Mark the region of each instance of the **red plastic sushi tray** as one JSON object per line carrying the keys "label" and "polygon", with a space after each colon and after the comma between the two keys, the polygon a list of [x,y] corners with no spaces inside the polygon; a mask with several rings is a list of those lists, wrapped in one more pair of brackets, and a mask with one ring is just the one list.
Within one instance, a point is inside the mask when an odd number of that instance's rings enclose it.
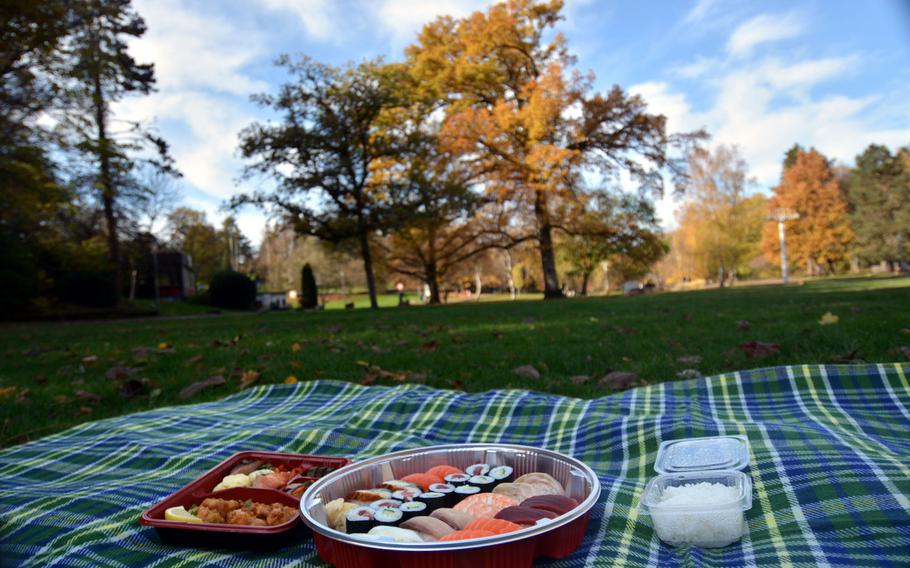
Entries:
{"label": "red plastic sushi tray", "polygon": [[[209,496],[243,501],[249,499],[256,502],[278,503],[299,509],[299,498],[279,490],[259,488],[241,487],[223,490],[213,494],[212,489],[238,465],[248,460],[257,460],[290,468],[298,466],[340,468],[350,463],[347,458],[271,452],[245,451],[233,455],[198,478],[145,511],[140,518],[140,524],[154,527],[163,544],[183,546],[246,549],[272,549],[283,546],[303,536],[308,532],[298,516],[283,524],[267,527],[165,520],[165,511],[171,507],[182,506],[186,508],[200,503]],[[291,482],[317,481],[316,477],[296,476]]]}

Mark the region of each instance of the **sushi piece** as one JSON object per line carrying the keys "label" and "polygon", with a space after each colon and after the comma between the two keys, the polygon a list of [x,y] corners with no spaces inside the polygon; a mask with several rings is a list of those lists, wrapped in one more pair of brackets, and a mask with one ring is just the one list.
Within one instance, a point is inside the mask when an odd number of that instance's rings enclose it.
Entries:
{"label": "sushi piece", "polygon": [[521,502],[536,495],[535,489],[533,485],[526,483],[519,483],[505,482],[497,485],[492,492],[505,495],[515,499],[520,502]]}
{"label": "sushi piece", "polygon": [[455,467],[448,465],[440,465],[429,469],[426,473],[430,475],[436,476],[444,479],[447,475],[459,473],[463,473],[463,471]]}
{"label": "sushi piece", "polygon": [[398,508],[402,505],[402,501],[394,499],[385,499],[383,500],[376,501],[368,505],[375,510],[382,508]]}
{"label": "sushi piece", "polygon": [[439,540],[444,542],[464,540],[495,536],[495,533],[489,531],[477,530],[461,530],[457,531],[454,531],[440,538]]}
{"label": "sushi piece", "polygon": [[536,495],[564,495],[565,491],[561,483],[551,476],[544,473],[535,472],[523,475],[514,480],[517,483],[528,483],[534,486]]}
{"label": "sushi piece", "polygon": [[469,484],[473,486],[481,488],[481,492],[491,492],[493,489],[496,483],[495,479],[489,476],[483,475],[475,475],[469,479]]}
{"label": "sushi piece", "polygon": [[481,493],[481,488],[471,485],[463,485],[455,488],[453,492],[453,499],[456,504],[460,502],[467,497]]}
{"label": "sushi piece", "polygon": [[430,516],[438,519],[444,522],[450,526],[455,530],[462,530],[470,523],[475,520],[474,517],[466,513],[449,508],[443,508],[432,512]]}
{"label": "sushi piece", "polygon": [[402,523],[399,527],[412,530],[416,532],[430,536],[434,540],[438,540],[444,536],[454,531],[452,527],[443,521],[429,516],[423,516],[410,519]]}
{"label": "sushi piece", "polygon": [[552,512],[540,509],[534,509],[529,507],[513,506],[500,510],[493,518],[509,521],[521,525],[533,525],[544,519],[552,519],[559,516]]}
{"label": "sushi piece", "polygon": [[436,476],[423,473],[415,473],[401,478],[401,481],[411,482],[417,485],[425,491],[428,491],[429,486],[435,483],[443,483],[444,479]]}
{"label": "sushi piece", "polygon": [[512,482],[514,478],[513,472],[513,468],[509,466],[498,466],[491,468],[487,475],[495,480],[495,485],[499,485],[501,483]]}
{"label": "sushi piece", "polygon": [[400,501],[405,502],[412,501],[419,495],[423,492],[418,486],[408,488],[393,492],[390,498]]}
{"label": "sushi piece", "polygon": [[374,521],[374,510],[367,506],[361,506],[350,510],[345,514],[346,526],[346,530],[347,534],[365,533],[369,531],[378,524]]}
{"label": "sushi piece", "polygon": [[549,511],[559,515],[565,514],[575,508],[579,504],[574,499],[561,495],[543,495],[532,497],[521,502],[520,506]]}
{"label": "sushi piece", "polygon": [[347,496],[346,500],[356,502],[363,504],[368,504],[379,500],[391,498],[391,492],[384,489],[367,489],[365,490],[360,490],[354,491],[349,495]]}
{"label": "sushi piece", "polygon": [[416,498],[417,501],[425,503],[427,506],[427,512],[431,512],[437,509],[445,507],[447,504],[448,498],[446,494],[435,492],[424,492]]}
{"label": "sushi piece", "polygon": [[454,495],[455,486],[450,484],[442,483],[440,484],[434,484],[430,485],[429,490],[431,492],[442,493],[445,497],[445,506],[449,507],[455,504],[455,493]]}
{"label": "sushi piece", "polygon": [[378,526],[396,526],[401,522],[403,514],[399,508],[384,507],[374,510],[374,520]]}
{"label": "sushi piece", "polygon": [[487,475],[491,469],[489,465],[485,464],[473,464],[464,469],[466,473],[472,476],[483,475]]}
{"label": "sushi piece", "polygon": [[465,530],[480,530],[489,531],[498,534],[504,534],[522,529],[522,526],[505,520],[498,519],[492,518],[494,519],[477,519],[468,524],[465,528]]}
{"label": "sushi piece", "polygon": [[426,503],[419,501],[410,501],[402,504],[399,509],[402,513],[402,520],[405,521],[418,516],[422,516],[428,514],[427,505]]}
{"label": "sushi piece", "polygon": [[390,480],[380,483],[379,486],[380,488],[395,492],[408,489],[417,488],[416,484],[411,482],[399,480]]}
{"label": "sushi piece", "polygon": [[397,527],[385,526],[376,526],[363,536],[376,540],[389,541],[403,543],[420,543],[425,541],[414,531]]}
{"label": "sushi piece", "polygon": [[346,521],[345,516],[348,511],[357,507],[355,504],[345,502],[342,498],[338,498],[325,504],[325,513],[330,527],[341,532],[346,532]]}
{"label": "sushi piece", "polygon": [[503,509],[513,506],[517,506],[518,502],[511,498],[503,495],[492,493],[482,493],[467,497],[453,508],[460,511],[470,514],[476,518],[492,518]]}
{"label": "sushi piece", "polygon": [[454,486],[458,486],[465,485],[472,476],[465,473],[453,473],[448,475],[444,477],[445,482]]}

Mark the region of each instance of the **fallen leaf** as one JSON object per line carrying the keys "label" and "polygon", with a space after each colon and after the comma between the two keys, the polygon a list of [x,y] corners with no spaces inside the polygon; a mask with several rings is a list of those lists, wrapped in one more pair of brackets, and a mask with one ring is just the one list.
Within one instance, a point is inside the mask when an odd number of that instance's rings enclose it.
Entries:
{"label": "fallen leaf", "polygon": [[909,361],[910,359],[910,347],[906,346],[902,346],[898,348],[904,355]]}
{"label": "fallen leaf", "polygon": [[428,353],[435,352],[438,346],[437,341],[430,341],[421,345],[420,351]]}
{"label": "fallen leaf", "polygon": [[12,396],[16,394],[17,388],[16,386],[11,386],[9,387],[0,387],[0,398],[4,398],[8,396]]}
{"label": "fallen leaf", "polygon": [[110,380],[122,380],[136,373],[138,369],[128,367],[120,365],[118,365],[108,369],[105,373],[105,377]]}
{"label": "fallen leaf", "polygon": [[365,367],[369,367],[369,362],[364,360],[356,360],[355,363],[356,365]]}
{"label": "fallen leaf", "polygon": [[590,381],[592,377],[588,375],[575,375],[568,378],[570,382],[575,385],[582,385]]}
{"label": "fallen leaf", "polygon": [[204,357],[202,354],[198,354],[194,356],[189,358],[186,362],[186,366],[191,366],[200,362],[203,361]]}
{"label": "fallen leaf", "polygon": [[205,390],[226,384],[226,379],[221,375],[213,375],[201,381],[196,382],[182,389],[178,395],[179,398],[184,400],[188,399]]}
{"label": "fallen leaf", "polygon": [[29,388],[25,388],[18,393],[16,397],[16,402],[20,404],[26,403],[29,395],[31,391]]}
{"label": "fallen leaf", "polygon": [[243,390],[258,381],[260,377],[260,372],[253,370],[248,370],[243,372],[241,376],[240,390]]}
{"label": "fallen leaf", "polygon": [[148,361],[151,350],[149,347],[139,346],[141,347],[135,347],[131,349],[132,356],[135,362],[140,363]]}
{"label": "fallen leaf", "polygon": [[77,417],[79,415],[85,415],[90,414],[94,411],[91,407],[87,406],[80,406],[76,413]]}
{"label": "fallen leaf", "polygon": [[389,351],[386,349],[384,349],[377,345],[371,345],[370,348],[374,353],[380,353],[378,354],[386,353]]}
{"label": "fallen leaf", "polygon": [[22,355],[28,357],[33,357],[50,351],[50,348],[43,346],[39,346],[37,347],[33,347],[26,350],[22,352]]}
{"label": "fallen leaf", "polygon": [[736,322],[735,322],[737,330],[742,331],[746,331],[750,329],[751,327],[751,323],[747,320],[736,320]]}
{"label": "fallen leaf", "polygon": [[366,370],[363,376],[359,381],[359,384],[364,385],[369,385],[375,383],[376,379],[376,375],[368,370]]}
{"label": "fallen leaf", "polygon": [[59,404],[65,404],[69,402],[70,401],[70,397],[66,395],[61,394],[59,395],[55,395],[54,398],[55,402]]}
{"label": "fallen leaf", "polygon": [[300,361],[292,361],[291,360],[290,365],[293,369],[300,369],[304,366],[303,365]]}
{"label": "fallen leaf", "polygon": [[759,341],[753,341],[740,344],[739,347],[746,355],[749,359],[762,359],[778,353],[780,352],[780,346],[776,344]]}
{"label": "fallen leaf", "polygon": [[829,311],[822,315],[822,317],[817,321],[821,325],[827,325],[836,324],[839,320],[838,316]]}
{"label": "fallen leaf", "polygon": [[700,371],[696,369],[685,369],[675,374],[677,377],[683,379],[691,379],[703,377]]}
{"label": "fallen leaf", "polygon": [[286,384],[294,384],[298,383],[298,381],[297,377],[293,375],[289,375],[284,379],[283,383]]}
{"label": "fallen leaf", "polygon": [[169,343],[165,342],[161,342],[160,344],[159,342],[158,348],[159,350],[163,350],[172,349],[172,345]]}
{"label": "fallen leaf", "polygon": [[702,357],[697,355],[688,355],[677,358],[677,362],[681,363],[686,365],[695,366],[699,365],[702,361]]}
{"label": "fallen leaf", "polygon": [[534,366],[530,365],[522,365],[511,370],[512,373],[525,377],[533,379],[540,379],[541,376],[539,372]]}
{"label": "fallen leaf", "polygon": [[89,401],[97,403],[101,401],[102,397],[98,394],[82,390],[77,390],[75,393],[75,397],[81,400]]}
{"label": "fallen leaf", "polygon": [[859,350],[857,349],[849,353],[832,358],[832,362],[836,363],[849,364],[865,363],[865,361],[859,354]]}
{"label": "fallen leaf", "polygon": [[35,383],[39,385],[43,385],[47,384],[48,380],[42,373],[39,373],[35,375],[34,379]]}
{"label": "fallen leaf", "polygon": [[457,380],[452,380],[448,381],[449,386],[450,386],[454,389],[463,390],[464,388],[464,383],[460,380],[455,379]]}
{"label": "fallen leaf", "polygon": [[296,342],[291,345],[291,348],[292,352],[296,353],[300,351],[301,351],[302,347],[300,343]]}
{"label": "fallen leaf", "polygon": [[634,385],[640,378],[633,372],[613,371],[602,377],[598,382],[599,386],[617,390],[621,390],[626,389]]}
{"label": "fallen leaf", "polygon": [[98,357],[95,355],[90,355],[82,358],[82,363],[85,365],[89,366],[93,365],[98,362]]}
{"label": "fallen leaf", "polygon": [[589,318],[590,323],[591,322],[598,322],[599,320],[597,317],[591,316]]}
{"label": "fallen leaf", "polygon": [[132,399],[140,395],[145,393],[147,386],[147,381],[143,379],[129,379],[124,381],[120,388],[119,392],[120,396],[128,400]]}
{"label": "fallen leaf", "polygon": [[160,396],[162,392],[162,388],[154,388],[149,394],[149,400],[151,401],[156,399]]}
{"label": "fallen leaf", "polygon": [[901,333],[906,335],[910,335],[910,328],[902,328],[900,331]]}

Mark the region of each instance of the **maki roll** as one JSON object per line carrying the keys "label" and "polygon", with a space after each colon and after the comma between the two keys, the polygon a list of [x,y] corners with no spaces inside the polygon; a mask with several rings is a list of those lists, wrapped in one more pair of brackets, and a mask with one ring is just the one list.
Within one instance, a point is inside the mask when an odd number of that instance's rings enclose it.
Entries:
{"label": "maki roll", "polygon": [[370,506],[372,509],[377,510],[381,508],[398,508],[402,505],[402,501],[394,499],[386,499],[371,503]]}
{"label": "maki roll", "polygon": [[348,534],[365,533],[377,525],[374,519],[374,510],[368,506],[361,506],[350,510],[345,514],[346,524]]}
{"label": "maki roll", "polygon": [[425,492],[417,497],[417,501],[425,503],[427,506],[426,512],[429,513],[437,509],[446,507],[448,499],[445,494],[437,492]]}
{"label": "maki roll", "polygon": [[467,474],[463,473],[453,473],[445,476],[445,483],[456,486],[466,485],[471,476]]}
{"label": "maki roll", "polygon": [[422,516],[429,513],[428,508],[426,503],[421,501],[410,501],[402,504],[399,508],[402,514],[402,522],[417,516]]}
{"label": "maki roll", "polygon": [[489,471],[488,476],[495,480],[495,485],[502,483],[512,482],[514,478],[513,472],[513,468],[508,466],[496,466]]}
{"label": "maki roll", "polygon": [[415,486],[415,487],[408,488],[397,491],[394,492],[391,496],[392,499],[397,500],[403,502],[413,501],[416,497],[422,493],[422,490]]}
{"label": "maki roll", "polygon": [[471,477],[469,481],[470,485],[477,487],[483,492],[491,492],[496,484],[496,480],[492,477],[485,475],[476,475]]}
{"label": "maki roll", "polygon": [[402,521],[403,513],[399,508],[388,507],[384,507],[375,510],[374,515],[374,519],[376,523],[376,526],[397,526]]}
{"label": "maki roll", "polygon": [[474,495],[481,493],[481,488],[471,485],[461,485],[463,486],[456,487],[453,493],[455,504],[461,501],[465,498],[469,496]]}
{"label": "maki roll", "polygon": [[488,474],[491,469],[489,465],[485,464],[475,464],[469,466],[465,468],[465,472],[471,476],[483,476]]}
{"label": "maki roll", "polygon": [[429,488],[430,492],[442,493],[445,497],[445,506],[450,507],[455,504],[454,495],[455,486],[450,484],[442,483],[438,484],[432,484]]}

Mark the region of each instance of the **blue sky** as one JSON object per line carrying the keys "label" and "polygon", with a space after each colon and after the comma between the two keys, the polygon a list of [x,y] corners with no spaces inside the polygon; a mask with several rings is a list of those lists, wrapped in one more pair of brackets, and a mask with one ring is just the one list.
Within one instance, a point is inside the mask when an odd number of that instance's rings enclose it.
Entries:
{"label": "blue sky", "polygon": [[[873,141],[893,147],[910,144],[910,0],[805,0],[746,2],[727,0],[568,0],[559,30],[565,34],[582,70],[593,70],[598,91],[616,84],[645,97],[652,111],[666,114],[671,131],[706,128],[716,143],[738,144],[760,191],[769,191],[779,177],[782,155],[794,142],[815,147],[841,163],[852,164],[854,156]],[[214,222],[225,216],[219,206],[233,194],[251,188],[254,182],[235,183],[243,165],[236,152],[237,133],[252,121],[268,118],[268,113],[249,102],[250,93],[275,91],[287,77],[271,63],[279,53],[304,53],[320,61],[335,64],[379,56],[395,61],[425,22],[441,14],[466,15],[491,3],[480,0],[134,0],[135,7],[145,18],[150,31],[130,46],[138,60],[155,62],[159,91],[148,97],[123,101],[116,110],[122,117],[152,119],[169,142],[182,173],[183,203],[206,211]],[[242,230],[257,243],[267,218],[251,208],[238,215]],[[676,200],[667,196],[657,207],[667,228],[672,226]]]}

